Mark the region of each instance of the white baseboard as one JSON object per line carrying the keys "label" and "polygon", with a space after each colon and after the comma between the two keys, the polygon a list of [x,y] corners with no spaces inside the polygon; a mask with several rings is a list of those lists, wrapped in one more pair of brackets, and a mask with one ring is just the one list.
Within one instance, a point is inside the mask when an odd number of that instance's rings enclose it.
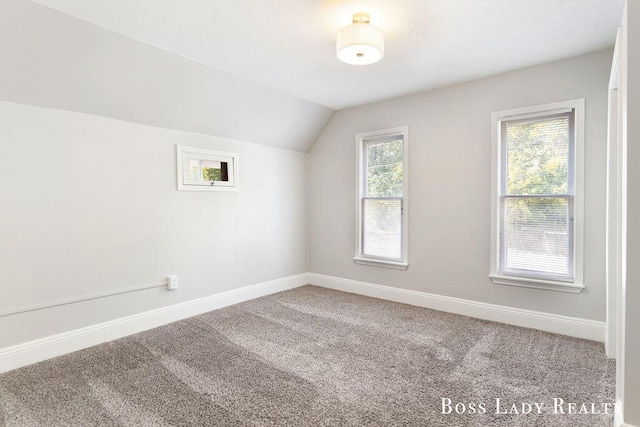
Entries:
{"label": "white baseboard", "polygon": [[6,348],[0,350],[0,373],[11,370],[92,346],[193,316],[252,299],[302,286],[308,283],[308,273],[301,274],[245,287],[161,308],[99,324],[51,336]]}
{"label": "white baseboard", "polygon": [[318,286],[417,306],[493,321],[586,339],[604,342],[606,326],[605,322],[596,321],[503,306],[421,292],[402,289],[312,273],[309,273],[309,283]]}
{"label": "white baseboard", "polygon": [[305,273],[245,287],[182,303],[51,336],[6,348],[0,350],[0,373],[11,370],[163,325],[189,317],[252,299],[302,286],[308,283],[318,286],[432,309],[556,333],[581,338],[604,342],[605,334],[605,323],[596,321],[515,308],[402,289],[311,273]]}

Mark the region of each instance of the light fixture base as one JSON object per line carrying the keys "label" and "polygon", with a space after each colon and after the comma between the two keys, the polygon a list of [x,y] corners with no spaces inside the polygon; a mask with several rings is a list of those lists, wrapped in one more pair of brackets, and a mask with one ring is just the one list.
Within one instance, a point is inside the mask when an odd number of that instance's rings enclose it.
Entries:
{"label": "light fixture base", "polygon": [[370,22],[370,15],[366,13],[357,13],[353,15],[352,19],[352,23],[355,24],[369,24]]}

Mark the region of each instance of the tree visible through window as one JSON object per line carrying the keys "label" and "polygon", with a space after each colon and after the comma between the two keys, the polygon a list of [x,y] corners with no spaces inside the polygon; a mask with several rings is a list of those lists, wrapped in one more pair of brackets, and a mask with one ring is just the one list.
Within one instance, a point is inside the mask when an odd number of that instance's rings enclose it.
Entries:
{"label": "tree visible through window", "polygon": [[228,181],[227,164],[226,162],[214,161],[207,160],[189,159],[189,177],[191,181]]}
{"label": "tree visible through window", "polygon": [[375,142],[367,143],[367,195],[375,197],[387,197],[402,196],[403,188],[403,142],[401,138],[400,140],[385,142]]}
{"label": "tree visible through window", "polygon": [[572,113],[567,113],[560,116],[529,120],[503,122],[503,130],[506,179],[503,194],[504,224],[502,232],[502,269],[516,272],[532,271],[564,276],[568,279],[573,279],[573,262],[571,249],[573,244],[572,228],[573,183],[569,176],[569,169],[573,144],[571,135]]}
{"label": "tree visible through window", "polygon": [[578,99],[492,113],[493,140],[492,185],[491,260],[489,276],[494,283],[576,293],[583,291],[584,227],[584,99]]}
{"label": "tree visible through window", "polygon": [[405,190],[406,186],[405,164],[406,128],[398,128],[396,132],[375,132],[358,137],[360,170],[359,187],[359,224],[356,261],[362,258],[383,262],[406,263],[406,216],[404,211],[406,198]]}
{"label": "tree visible through window", "polygon": [[176,157],[177,187],[179,191],[238,191],[238,165],[239,155],[236,153],[225,152],[196,147],[189,147],[176,145]]}
{"label": "tree visible through window", "polygon": [[394,140],[378,142],[366,142],[366,189],[363,201],[364,230],[363,237],[363,254],[367,255],[396,260],[402,260],[402,227],[403,165],[403,139]]}
{"label": "tree visible through window", "polygon": [[501,197],[502,225],[500,243],[500,267],[503,272],[519,274],[536,274],[553,276],[557,279],[573,280],[573,159],[573,111],[552,116],[503,121],[501,127],[503,150],[503,177]]}

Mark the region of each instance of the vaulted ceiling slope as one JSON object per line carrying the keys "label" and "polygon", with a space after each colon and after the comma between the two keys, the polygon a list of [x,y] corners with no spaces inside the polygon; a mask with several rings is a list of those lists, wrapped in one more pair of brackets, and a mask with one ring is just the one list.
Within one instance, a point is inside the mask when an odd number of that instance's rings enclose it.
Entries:
{"label": "vaulted ceiling slope", "polygon": [[144,124],[243,140],[269,146],[307,152],[313,144],[333,114],[333,110],[253,81],[242,78],[133,39],[26,0],[3,0],[0,15],[0,100],[92,114]]}
{"label": "vaulted ceiling slope", "polygon": [[[612,47],[622,14],[623,0],[309,0],[188,0],[118,0],[98,1],[76,0],[33,0],[39,3],[149,44],[192,58],[205,64],[334,109],[338,109],[425,90]],[[369,12],[373,24],[382,28],[386,35],[386,56],[380,63],[362,68],[342,64],[335,57],[335,37],[338,30],[349,23],[354,12]]]}

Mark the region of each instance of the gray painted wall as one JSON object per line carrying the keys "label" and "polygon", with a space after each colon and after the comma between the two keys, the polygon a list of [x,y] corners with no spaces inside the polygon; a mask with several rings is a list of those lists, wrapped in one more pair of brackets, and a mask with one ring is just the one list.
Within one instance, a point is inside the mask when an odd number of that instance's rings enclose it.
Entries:
{"label": "gray painted wall", "polygon": [[[594,53],[419,94],[340,111],[336,113],[309,153],[310,272],[478,301],[602,321],[605,317],[605,217],[607,90],[612,51],[606,50]],[[496,285],[489,280],[490,249],[491,112],[572,99],[586,98],[585,259],[585,289],[580,295]],[[352,259],[354,255],[355,179],[355,133],[409,125],[409,269],[404,271],[355,264]]]}
{"label": "gray painted wall", "polygon": [[[307,152],[333,114],[333,110],[231,75],[166,51],[150,46],[26,0],[3,0],[0,15],[0,100],[94,114],[144,124],[243,140],[255,143]],[[224,43],[221,39],[211,43]]]}
{"label": "gray painted wall", "polygon": [[[306,272],[307,220],[307,154],[235,140],[141,125],[107,118],[0,101],[0,140],[3,144],[0,159],[0,260],[3,276],[0,311],[129,288],[163,280],[166,275],[179,275],[180,287],[174,291],[158,288],[0,318],[0,348],[237,288]],[[175,144],[208,148],[239,153],[240,192],[197,192],[176,190]]]}

